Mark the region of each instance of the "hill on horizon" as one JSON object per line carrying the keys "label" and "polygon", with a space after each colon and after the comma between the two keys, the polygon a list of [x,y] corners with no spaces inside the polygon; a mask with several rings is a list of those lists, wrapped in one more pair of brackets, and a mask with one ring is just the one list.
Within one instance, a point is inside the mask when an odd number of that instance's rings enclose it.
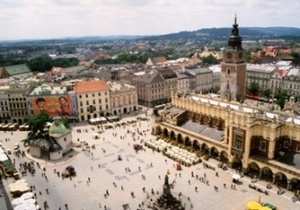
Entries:
{"label": "hill on horizon", "polygon": [[[184,31],[173,33],[166,34],[162,35],[128,35],[94,36],[68,37],[52,39],[32,39],[14,40],[0,41],[0,43],[5,44],[28,44],[34,42],[37,44],[49,44],[53,43],[53,40],[68,43],[88,43],[100,41],[132,40],[168,40],[166,39],[173,40],[179,39],[184,40],[198,39],[201,40],[226,40],[231,32],[231,27],[222,27],[220,28],[203,28],[198,30],[192,31]],[[239,27],[239,33],[243,39],[252,40],[266,38],[276,38],[293,37],[300,36],[300,28],[292,27]]]}

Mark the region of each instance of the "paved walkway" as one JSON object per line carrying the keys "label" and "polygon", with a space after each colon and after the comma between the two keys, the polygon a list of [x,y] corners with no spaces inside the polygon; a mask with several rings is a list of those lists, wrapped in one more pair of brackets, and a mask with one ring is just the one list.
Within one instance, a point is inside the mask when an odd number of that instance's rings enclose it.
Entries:
{"label": "paved walkway", "polygon": [[[216,178],[216,171],[205,169],[201,163],[188,168],[184,166],[182,171],[175,171],[176,163],[162,155],[147,148],[136,153],[132,144],[137,144],[144,140],[157,137],[150,135],[150,121],[139,121],[137,124],[105,130],[100,139],[95,140],[91,137],[97,127],[85,124],[76,124],[72,131],[74,142],[84,141],[91,145],[95,145],[95,149],[89,151],[82,148],[76,148],[72,153],[61,160],[50,162],[33,158],[41,164],[42,168],[45,167],[46,171],[36,168],[37,172],[34,176],[28,175],[23,177],[30,185],[34,185],[36,190],[32,191],[37,194],[37,200],[41,207],[46,200],[51,210],[64,209],[66,203],[69,210],[87,210],[102,209],[106,206],[108,210],[117,210],[122,209],[122,205],[127,204],[133,209],[148,209],[139,207],[147,200],[147,195],[152,195],[152,191],[156,194],[161,193],[166,173],[170,171],[169,179],[170,183],[175,182],[172,191],[176,197],[180,192],[187,200],[189,198],[194,210],[208,210],[212,209],[239,210],[246,208],[246,203],[250,200],[259,200],[271,203],[281,209],[296,209],[300,208],[299,202],[295,203],[291,201],[292,193],[286,193],[281,196],[276,194],[276,189],[271,189],[270,194],[267,196],[251,189],[247,186],[251,181],[247,178],[243,178],[243,185],[237,185],[235,189],[231,189],[231,178],[233,171],[229,170],[223,171],[216,167],[219,176]],[[0,131],[1,139],[5,148],[13,148],[14,143],[19,142],[26,137],[26,132],[5,133]],[[73,165],[77,173],[76,177],[65,179],[58,177],[54,170],[62,172],[67,165]],[[17,165],[26,161],[32,161],[26,157],[19,159],[12,154],[10,159],[15,159]],[[3,180],[6,187],[14,179]],[[209,164],[217,165],[216,161],[210,159]],[[265,182],[258,182],[261,187],[267,186]],[[87,132],[78,133],[76,129],[87,130]],[[128,117],[121,120],[125,122],[134,117]],[[5,142],[4,138],[10,138],[10,142]],[[120,154],[123,160],[117,160]],[[214,186],[218,187],[218,191],[214,190]],[[46,195],[46,189],[50,191]],[[134,196],[130,195],[133,191]],[[200,178],[206,181],[200,181]],[[45,174],[48,180],[45,179]]]}

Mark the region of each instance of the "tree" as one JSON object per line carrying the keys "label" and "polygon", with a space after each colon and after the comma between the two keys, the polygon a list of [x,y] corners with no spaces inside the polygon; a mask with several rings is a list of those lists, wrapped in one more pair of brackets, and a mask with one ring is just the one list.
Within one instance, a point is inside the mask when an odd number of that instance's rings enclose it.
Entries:
{"label": "tree", "polygon": [[202,60],[204,64],[212,65],[213,64],[218,64],[219,62],[214,56],[210,55],[208,56],[203,58]]}
{"label": "tree", "polygon": [[250,83],[250,84],[247,88],[247,92],[250,94],[254,95],[258,95],[259,91],[259,84],[254,82]]}
{"label": "tree", "polygon": [[270,98],[271,94],[271,90],[269,89],[265,89],[263,92],[263,96],[266,98]]}
{"label": "tree", "polygon": [[283,109],[286,101],[287,99],[288,101],[290,96],[286,90],[278,89],[278,90],[275,95],[276,100],[277,99],[276,103],[282,108],[280,109]]}
{"label": "tree", "polygon": [[52,120],[49,116],[45,111],[41,111],[39,114],[29,117],[26,121],[29,127],[29,132],[26,139],[22,141],[24,141],[24,145],[27,145],[31,139],[32,140],[33,140],[45,137],[48,133],[49,132],[45,130],[46,124],[48,122],[52,122]]}

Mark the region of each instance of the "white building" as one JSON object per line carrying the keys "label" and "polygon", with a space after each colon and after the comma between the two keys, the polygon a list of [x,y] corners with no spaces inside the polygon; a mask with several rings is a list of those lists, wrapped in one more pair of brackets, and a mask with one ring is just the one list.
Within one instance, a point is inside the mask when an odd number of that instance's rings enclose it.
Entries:
{"label": "white building", "polygon": [[138,109],[138,103],[137,88],[134,86],[122,83],[116,82],[107,82],[109,86],[110,92],[111,112],[111,114],[117,115],[130,112],[135,111]]}
{"label": "white building", "polygon": [[95,118],[103,116],[107,116],[110,114],[111,110],[110,94],[110,90],[109,86],[106,81],[98,80],[94,80],[90,81],[86,81],[78,83],[75,84],[75,92],[77,99],[78,115],[79,121],[86,121],[92,118]]}

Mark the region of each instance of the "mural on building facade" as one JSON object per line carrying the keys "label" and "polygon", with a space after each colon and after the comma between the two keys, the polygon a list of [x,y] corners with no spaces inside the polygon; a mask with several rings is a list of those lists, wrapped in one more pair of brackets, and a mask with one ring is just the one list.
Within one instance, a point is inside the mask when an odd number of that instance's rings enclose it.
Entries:
{"label": "mural on building facade", "polygon": [[65,116],[74,116],[74,112],[72,104],[72,101],[70,96],[54,96],[52,97],[41,97],[33,98],[32,101],[33,108],[34,112],[34,114],[38,114],[41,110],[43,110],[50,116],[58,116],[56,115]]}

